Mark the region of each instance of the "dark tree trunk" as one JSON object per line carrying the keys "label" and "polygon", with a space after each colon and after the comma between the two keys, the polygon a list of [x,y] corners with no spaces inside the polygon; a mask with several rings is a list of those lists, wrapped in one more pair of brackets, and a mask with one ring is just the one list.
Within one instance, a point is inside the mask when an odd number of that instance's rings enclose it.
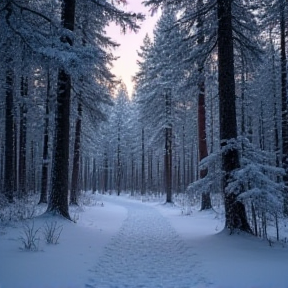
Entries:
{"label": "dark tree trunk", "polygon": [[6,94],[5,113],[6,111],[5,120],[5,157],[4,180],[4,193],[9,203],[13,203],[13,194],[15,178],[13,163],[14,149],[14,138],[13,115],[13,73],[12,69],[8,68],[6,72]]}
{"label": "dark tree trunk", "polygon": [[3,188],[4,182],[4,167],[5,153],[4,146],[5,142],[2,142],[0,148],[0,184],[1,182],[0,187],[0,192],[1,194],[4,190]]}
{"label": "dark tree trunk", "polygon": [[[275,144],[276,164],[277,167],[281,166],[280,165],[280,155],[279,137],[278,124],[277,107],[277,102],[278,104],[277,97],[276,78],[275,57],[275,53],[273,39],[271,33],[272,31],[270,30],[269,36],[271,48],[273,49],[272,52],[272,74],[273,88],[274,108],[274,114],[273,118],[274,122],[274,126]],[[280,178],[278,175],[278,182],[280,182]]]}
{"label": "dark tree trunk", "polygon": [[[199,162],[208,156],[207,144],[206,137],[206,125],[205,102],[205,80],[203,72],[204,64],[202,60],[200,59],[198,66],[199,77],[198,82],[199,95],[198,102],[198,136]],[[201,202],[201,206],[200,210],[207,210],[212,208],[210,193],[207,191],[202,194]],[[199,15],[197,21],[198,39],[197,43],[201,46],[204,42],[203,23],[203,17]],[[205,178],[208,172],[207,168],[200,170],[200,179]],[[198,0],[197,3],[198,9],[203,9],[203,0]]]}
{"label": "dark tree trunk", "polygon": [[135,170],[134,172],[135,168],[134,157],[133,153],[131,153],[131,196],[135,195],[134,194],[135,186],[135,179],[134,181],[135,175]]}
{"label": "dark tree trunk", "polygon": [[19,172],[18,170],[19,176],[19,192],[21,197],[25,196],[27,192],[26,181],[26,145],[27,147],[26,139],[27,126],[26,128],[27,121],[27,116],[26,118],[27,110],[26,103],[25,103],[28,93],[28,78],[23,76],[22,75],[21,82],[21,94],[22,98],[21,101],[23,101],[20,105],[20,115],[19,148]]}
{"label": "dark tree trunk", "polygon": [[29,172],[29,178],[28,183],[29,191],[31,191],[35,192],[36,188],[36,172],[35,174],[36,166],[36,158],[35,154],[36,154],[35,150],[36,150],[34,146],[35,144],[35,142],[33,141],[31,141],[30,156],[31,157],[29,163],[30,163]]}
{"label": "dark tree trunk", "polygon": [[245,96],[246,85],[245,68],[244,53],[241,49],[241,135],[246,136],[245,117],[245,107],[246,105]]}
{"label": "dark tree trunk", "polygon": [[152,153],[153,153],[151,149],[149,149],[148,152],[147,159],[148,157],[147,162],[148,162],[147,165],[148,171],[147,169],[148,178],[148,182],[147,180],[148,184],[148,190],[150,193],[153,189],[153,164],[152,166],[153,160]]}
{"label": "dark tree trunk", "polygon": [[97,159],[93,158],[93,162],[92,175],[92,184],[91,186],[93,195],[96,192],[97,188],[97,173],[96,160]]}
{"label": "dark tree trunk", "polygon": [[141,195],[144,195],[146,193],[145,176],[145,146],[145,142],[144,128],[142,128],[142,136],[141,140],[142,146],[142,152],[141,156],[142,160],[141,165]]}
{"label": "dark tree trunk", "polygon": [[117,155],[117,174],[116,179],[117,191],[117,195],[119,196],[121,192],[122,169],[121,154],[121,146],[120,148],[121,138],[120,134],[121,130],[119,125],[118,130],[118,138]]}
{"label": "dark tree trunk", "polygon": [[[17,148],[18,143],[17,138],[18,136],[17,125],[16,121],[15,116],[17,112],[15,108],[14,110],[13,125],[13,134],[14,132],[13,141],[13,173],[14,173],[13,177],[14,181],[13,182],[13,186],[14,196],[18,194],[19,197],[19,193],[17,193],[19,187],[18,170],[18,146]],[[14,104],[13,105],[14,107]]]}
{"label": "dark tree trunk", "polygon": [[[218,24],[218,64],[219,68],[218,75],[219,86],[220,136],[222,149],[225,149],[228,140],[236,139],[237,135],[236,110],[235,103],[235,90],[234,67],[233,34],[232,36],[232,0],[217,0]],[[222,169],[225,174],[223,180],[224,197],[226,220],[225,227],[231,230],[237,229],[252,233],[248,222],[244,204],[237,200],[237,194],[233,191],[227,191],[226,189],[231,178],[231,172],[239,168],[239,157],[237,149],[234,146],[222,153]]]}
{"label": "dark tree trunk", "polygon": [[83,189],[84,191],[88,191],[88,183],[89,179],[88,181],[89,175],[88,177],[89,171],[89,158],[87,157],[83,158],[85,159],[84,162],[84,171],[83,180],[84,184],[83,185]]}
{"label": "dark tree trunk", "polygon": [[49,140],[49,116],[50,112],[49,109],[49,105],[51,90],[51,86],[49,69],[48,67],[47,80],[47,89],[45,113],[44,131],[43,148],[43,157],[41,181],[41,186],[40,199],[38,204],[45,203],[47,203],[48,193],[48,163],[49,165],[48,158],[48,154],[49,148],[48,150]]}
{"label": "dark tree trunk", "polygon": [[[287,5],[285,0],[281,0],[280,11],[280,37],[281,59],[281,94],[282,116],[282,150],[283,156],[282,161],[282,165],[285,170],[285,174],[283,178],[285,184],[288,185],[288,127],[287,94],[287,69],[286,64],[287,66],[286,47],[286,34],[285,11],[285,5]],[[284,211],[287,216],[288,214],[288,190],[286,187],[284,198]]]}
{"label": "dark tree trunk", "polygon": [[[202,78],[200,74],[199,92],[198,105],[198,138],[199,144],[198,142],[199,154],[199,162],[203,159],[208,156],[207,144],[206,137],[206,129],[205,102],[205,86],[203,76]],[[210,193],[205,191],[202,195],[201,202],[201,206],[200,210],[207,210],[212,208]],[[200,170],[200,179],[201,179],[205,178],[208,172],[207,168]]]}
{"label": "dark tree trunk", "polygon": [[257,219],[255,208],[253,202],[251,204],[252,213],[252,217],[254,225],[254,234],[257,238],[258,234]]}
{"label": "dark tree trunk", "polygon": [[[52,189],[47,212],[50,212],[61,215],[66,218],[70,219],[68,204],[69,158],[69,140],[70,118],[70,105],[71,83],[71,77],[64,69],[60,69],[58,75],[57,107],[55,123],[55,144],[54,159],[52,173]],[[62,16],[63,27],[72,31],[74,30],[75,10],[75,0],[63,0],[62,5]],[[72,40],[66,37],[62,41],[71,45],[72,45]]]}
{"label": "dark tree trunk", "polygon": [[73,162],[71,185],[70,200],[70,204],[73,205],[78,205],[79,185],[79,181],[80,161],[80,156],[81,136],[82,116],[82,107],[81,103],[78,103],[78,114],[76,122],[75,133],[74,147]]}
{"label": "dark tree trunk", "polygon": [[166,118],[167,127],[165,129],[165,145],[164,166],[164,179],[165,183],[166,201],[168,203],[172,203],[172,149],[172,125],[171,121],[172,113],[172,104],[171,93],[171,89],[166,89],[164,92],[165,96],[165,100]]}
{"label": "dark tree trunk", "polygon": [[[186,156],[185,141],[186,137],[185,132],[185,127],[183,124],[182,129],[182,190],[181,188],[182,193],[184,193],[186,188]],[[185,108],[186,110],[186,107]],[[186,114],[186,111],[185,112]]]}
{"label": "dark tree trunk", "polygon": [[104,152],[104,165],[103,169],[104,167],[103,175],[104,173],[103,180],[103,193],[107,192],[108,190],[108,177],[109,173],[108,158],[107,152]]}
{"label": "dark tree trunk", "polygon": [[47,211],[62,215],[66,218],[70,219],[68,208],[68,184],[69,162],[69,135],[70,99],[71,78],[64,70],[60,70],[58,77],[57,108],[55,123],[55,140],[53,165],[52,174],[52,190]]}

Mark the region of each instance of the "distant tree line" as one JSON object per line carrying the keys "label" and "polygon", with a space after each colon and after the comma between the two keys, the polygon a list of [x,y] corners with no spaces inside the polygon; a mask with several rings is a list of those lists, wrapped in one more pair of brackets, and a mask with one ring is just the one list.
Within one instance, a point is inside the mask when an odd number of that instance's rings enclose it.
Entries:
{"label": "distant tree line", "polygon": [[278,227],[278,219],[287,216],[287,175],[286,160],[288,152],[286,148],[287,120],[286,37],[287,3],[283,1],[225,1],[151,0],[145,2],[154,12],[160,5],[162,14],[155,28],[153,40],[146,36],[139,51],[138,71],[134,78],[135,86],[133,97],[130,101],[125,91],[125,100],[118,100],[112,110],[115,115],[119,115],[118,122],[114,119],[100,125],[106,133],[99,132],[105,144],[100,139],[99,148],[103,147],[106,151],[99,154],[101,164],[98,179],[98,190],[137,193],[146,194],[165,193],[167,202],[173,202],[173,194],[186,193],[192,198],[197,195],[201,198],[200,209],[211,209],[214,199],[221,197],[226,217],[226,227],[232,232],[236,229],[265,237],[268,223],[272,221]]}

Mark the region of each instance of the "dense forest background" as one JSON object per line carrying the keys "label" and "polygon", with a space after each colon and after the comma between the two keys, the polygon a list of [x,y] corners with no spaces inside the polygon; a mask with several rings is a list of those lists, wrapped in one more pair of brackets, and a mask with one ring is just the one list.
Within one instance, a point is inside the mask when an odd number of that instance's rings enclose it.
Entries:
{"label": "dense forest background", "polygon": [[1,120],[0,149],[0,214],[2,219],[12,214],[15,202],[28,203],[31,195],[37,195],[40,203],[48,203],[47,212],[60,214],[69,219],[69,204],[79,205],[79,196],[87,190],[102,193],[126,193],[146,195],[166,195],[166,201],[171,202],[180,195],[186,195],[190,202],[199,201],[201,209],[210,209],[216,205],[224,208],[226,219],[226,228],[242,230],[265,238],[267,224],[272,222],[277,226],[288,214],[288,198],[286,185],[288,180],[288,135],[286,42],[287,34],[287,2],[283,0],[265,1],[221,0],[206,1],[202,0],[153,0],[145,1],[152,13],[162,5],[162,15],[155,28],[153,40],[146,36],[139,50],[139,70],[134,78],[135,87],[133,95],[129,97],[124,83],[116,79],[110,70],[114,58],[113,50],[118,45],[105,34],[105,27],[113,20],[125,31],[130,29],[136,32],[144,15],[122,12],[120,3],[125,1],[79,0],[43,1],[2,0],[0,4],[0,91],[1,99],[0,114]]}

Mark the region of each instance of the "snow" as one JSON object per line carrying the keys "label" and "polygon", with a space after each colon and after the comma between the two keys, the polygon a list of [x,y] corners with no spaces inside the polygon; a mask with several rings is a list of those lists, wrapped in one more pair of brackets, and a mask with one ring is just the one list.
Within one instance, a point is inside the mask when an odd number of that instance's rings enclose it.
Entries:
{"label": "snow", "polygon": [[181,216],[181,209],[172,205],[163,205],[157,202],[141,202],[125,195],[119,196],[101,196],[104,205],[85,206],[83,210],[74,208],[71,215],[78,219],[77,223],[49,216],[42,216],[34,218],[35,227],[44,227],[45,223],[55,221],[64,227],[57,245],[46,244],[41,233],[39,251],[26,251],[20,249],[22,245],[20,239],[23,223],[10,223],[0,228],[0,288],[6,288],[138,288],[155,288],[159,287],[172,288],[200,288],[204,287],[223,288],[288,288],[288,250],[285,245],[275,244],[270,247],[268,242],[248,235],[229,235],[223,228],[223,218],[213,211],[200,212],[194,209],[190,216]]}
{"label": "snow", "polygon": [[192,216],[179,216],[177,209],[165,209],[161,208],[161,212],[170,222],[187,246],[193,247],[205,268],[206,276],[214,284],[210,287],[221,288],[288,288],[288,249],[278,244],[271,248],[266,241],[247,235],[239,235],[235,234],[231,235],[223,229],[224,224],[222,219],[216,219],[214,211],[193,211]]}
{"label": "snow", "polygon": [[79,218],[76,224],[70,221],[61,219],[55,219],[51,216],[47,217],[42,216],[35,219],[35,226],[40,226],[44,227],[46,221],[57,221],[58,225],[63,225],[63,230],[57,245],[47,245],[44,240],[40,242],[39,252],[33,252],[23,251],[18,248],[22,246],[18,239],[21,235],[22,225],[18,223],[4,229],[0,238],[0,288],[74,288],[83,287],[90,275],[90,270],[100,256],[104,248],[119,229],[123,221],[128,216],[125,208],[111,203],[107,201],[104,207],[98,205],[93,207],[86,207],[84,212],[79,211]]}

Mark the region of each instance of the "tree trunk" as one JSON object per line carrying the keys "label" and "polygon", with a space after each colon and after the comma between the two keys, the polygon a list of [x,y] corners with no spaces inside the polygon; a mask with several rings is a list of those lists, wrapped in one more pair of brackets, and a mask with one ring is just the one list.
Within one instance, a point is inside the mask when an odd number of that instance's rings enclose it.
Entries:
{"label": "tree trunk", "polygon": [[[198,138],[199,144],[198,142],[199,156],[199,162],[203,159],[208,156],[207,144],[206,137],[206,129],[205,100],[205,86],[203,77],[200,76],[199,90],[198,107]],[[202,195],[201,202],[201,206],[200,210],[207,210],[212,208],[210,193],[205,191]],[[200,179],[201,179],[205,178],[208,172],[207,168],[200,170]]]}
{"label": "tree trunk", "polygon": [[[198,105],[198,142],[199,162],[208,156],[207,144],[206,137],[206,131],[205,98],[205,80],[203,72],[204,68],[204,64],[201,58],[198,62],[198,70],[199,74],[198,85],[199,92]],[[202,45],[204,43],[203,22],[203,18],[200,14],[197,19],[197,23],[198,37],[197,41],[198,45]],[[210,193],[207,191],[202,194],[201,202],[201,206],[200,210],[207,210],[212,208]],[[208,172],[207,168],[200,170],[200,179],[205,178]],[[197,9],[203,9],[203,0],[197,0]]]}
{"label": "tree trunk", "polygon": [[[15,114],[14,113],[13,122],[13,134],[14,132],[13,139],[13,179],[13,186],[14,196],[18,194],[16,193],[19,187],[18,170],[18,143],[17,139],[18,135],[16,119],[15,115],[17,115],[17,113],[16,109],[13,109]],[[14,107],[14,104],[13,105]]]}
{"label": "tree trunk", "polygon": [[[71,219],[69,214],[68,203],[69,155],[69,140],[70,118],[70,111],[71,77],[65,70],[61,68],[58,73],[57,109],[55,123],[55,145],[54,160],[52,172],[52,189],[47,212],[52,212],[56,214],[59,214],[66,218]],[[63,27],[72,31],[74,30],[75,12],[75,0],[63,0],[62,5],[62,13],[61,18],[63,22]],[[60,39],[65,43],[72,45],[72,40],[67,37]]]}
{"label": "tree trunk", "polygon": [[[13,71],[11,68],[7,68],[6,75],[6,94],[5,113],[6,111],[5,120],[5,157],[4,180],[4,193],[9,203],[13,203],[13,186],[15,181],[14,176],[15,176],[13,167],[14,143],[14,138],[13,115]],[[9,62],[11,61],[6,61]]]}
{"label": "tree trunk", "polygon": [[[219,91],[220,129],[220,136],[222,149],[225,150],[228,140],[236,139],[237,135],[236,110],[235,103],[235,90],[234,67],[233,34],[232,36],[232,0],[217,0],[218,24],[218,63],[219,69],[218,73]],[[226,189],[231,178],[231,172],[239,168],[239,156],[236,147],[231,147],[231,148],[222,153],[222,170],[225,172],[223,181],[224,197],[226,221],[225,227],[231,230],[237,229],[251,233],[252,231],[247,220],[247,217],[244,204],[237,200],[237,194],[233,191],[227,191]]]}
{"label": "tree trunk", "polygon": [[257,219],[255,208],[253,202],[251,203],[252,217],[254,225],[254,234],[257,238],[258,234],[258,230]]}
{"label": "tree trunk", "polygon": [[89,180],[89,158],[87,157],[85,157],[83,163],[84,161],[84,167],[83,184],[83,189],[85,192],[89,190],[89,184],[88,186]]}
{"label": "tree trunk", "polygon": [[25,103],[28,93],[28,78],[23,76],[22,75],[21,82],[21,94],[22,98],[21,101],[23,101],[20,105],[20,115],[19,148],[19,172],[18,170],[19,176],[19,192],[21,197],[25,196],[27,192],[26,181],[26,148],[27,144],[26,142],[27,126],[26,128],[27,120],[27,116],[26,118],[27,110],[26,103]]}
{"label": "tree trunk", "polygon": [[117,172],[116,179],[117,191],[117,195],[119,196],[121,192],[122,169],[121,154],[121,145],[120,147],[121,139],[120,133],[121,131],[120,126],[119,124],[118,131],[118,137],[117,154]]}
{"label": "tree trunk", "polygon": [[106,193],[108,190],[109,173],[108,156],[106,150],[104,153],[104,164],[103,162],[104,167],[102,168],[104,168],[103,175],[104,173],[103,178],[103,193]]}
{"label": "tree trunk", "polygon": [[[280,161],[281,163],[280,156],[280,152],[279,137],[278,124],[279,122],[277,110],[277,102],[278,104],[277,97],[276,81],[277,77],[276,75],[275,60],[275,52],[273,40],[271,33],[272,32],[270,29],[269,38],[272,51],[272,74],[273,88],[274,108],[274,113],[273,117],[274,123],[275,146],[276,164],[277,167],[280,167]],[[279,182],[281,181],[280,176],[277,177],[277,178],[278,183]]]}
{"label": "tree trunk", "polygon": [[80,161],[80,156],[81,136],[81,124],[82,118],[81,120],[82,114],[82,107],[81,103],[78,103],[78,114],[76,122],[75,132],[74,149],[73,161],[72,176],[71,182],[70,201],[70,205],[78,205],[79,185],[79,181]]}
{"label": "tree trunk", "polygon": [[97,159],[93,158],[93,162],[92,175],[92,182],[91,189],[92,187],[92,192],[94,195],[97,190],[97,175],[96,160]]}
{"label": "tree trunk", "polygon": [[145,180],[145,149],[143,148],[145,148],[144,144],[145,146],[144,128],[142,128],[142,139],[141,137],[142,146],[141,163],[141,195],[144,195],[146,193]]}
{"label": "tree trunk", "polygon": [[134,196],[135,184],[135,179],[134,181],[135,175],[135,170],[134,172],[135,168],[134,157],[133,153],[131,153],[131,196]]}
{"label": "tree trunk", "polygon": [[[29,189],[29,191],[31,191],[35,192],[36,190],[36,172],[35,174],[36,168],[36,150],[34,146],[35,145],[35,141],[31,141],[30,152],[30,157],[31,157],[29,161],[30,165],[28,185]],[[37,145],[37,142],[36,143]]]}
{"label": "tree trunk", "polygon": [[166,201],[168,203],[172,203],[172,125],[171,121],[172,113],[172,108],[171,89],[169,88],[164,91],[165,97],[166,120],[167,126],[165,129],[165,145],[164,166],[164,172],[165,174],[164,179],[165,183]]}
{"label": "tree trunk", "polygon": [[49,115],[50,113],[49,108],[49,104],[51,89],[50,75],[49,71],[49,67],[48,66],[47,81],[47,89],[45,113],[44,131],[43,148],[43,158],[42,169],[41,184],[41,188],[40,199],[38,204],[45,203],[47,203],[48,189],[48,154],[49,148],[48,150],[49,140]]}
{"label": "tree trunk", "polygon": [[[182,183],[181,192],[184,193],[186,188],[186,155],[185,142],[186,136],[185,131],[185,127],[183,124],[182,129]],[[185,106],[185,117],[186,115],[186,104]]]}
{"label": "tree trunk", "polygon": [[62,215],[66,218],[70,219],[68,208],[68,184],[69,162],[69,134],[70,100],[70,96],[71,80],[69,75],[65,71],[61,69],[58,75],[57,109],[56,113],[55,126],[55,148],[54,154],[52,174],[52,189],[51,193],[48,207],[47,211]]}
{"label": "tree trunk", "polygon": [[[286,47],[286,36],[285,10],[286,0],[281,0],[280,19],[280,38],[281,60],[281,94],[282,116],[282,165],[285,170],[285,174],[283,178],[284,182],[287,187],[288,184],[288,122],[287,99],[287,69],[286,64],[287,66]],[[286,187],[284,198],[284,213],[288,216],[288,191]]]}

